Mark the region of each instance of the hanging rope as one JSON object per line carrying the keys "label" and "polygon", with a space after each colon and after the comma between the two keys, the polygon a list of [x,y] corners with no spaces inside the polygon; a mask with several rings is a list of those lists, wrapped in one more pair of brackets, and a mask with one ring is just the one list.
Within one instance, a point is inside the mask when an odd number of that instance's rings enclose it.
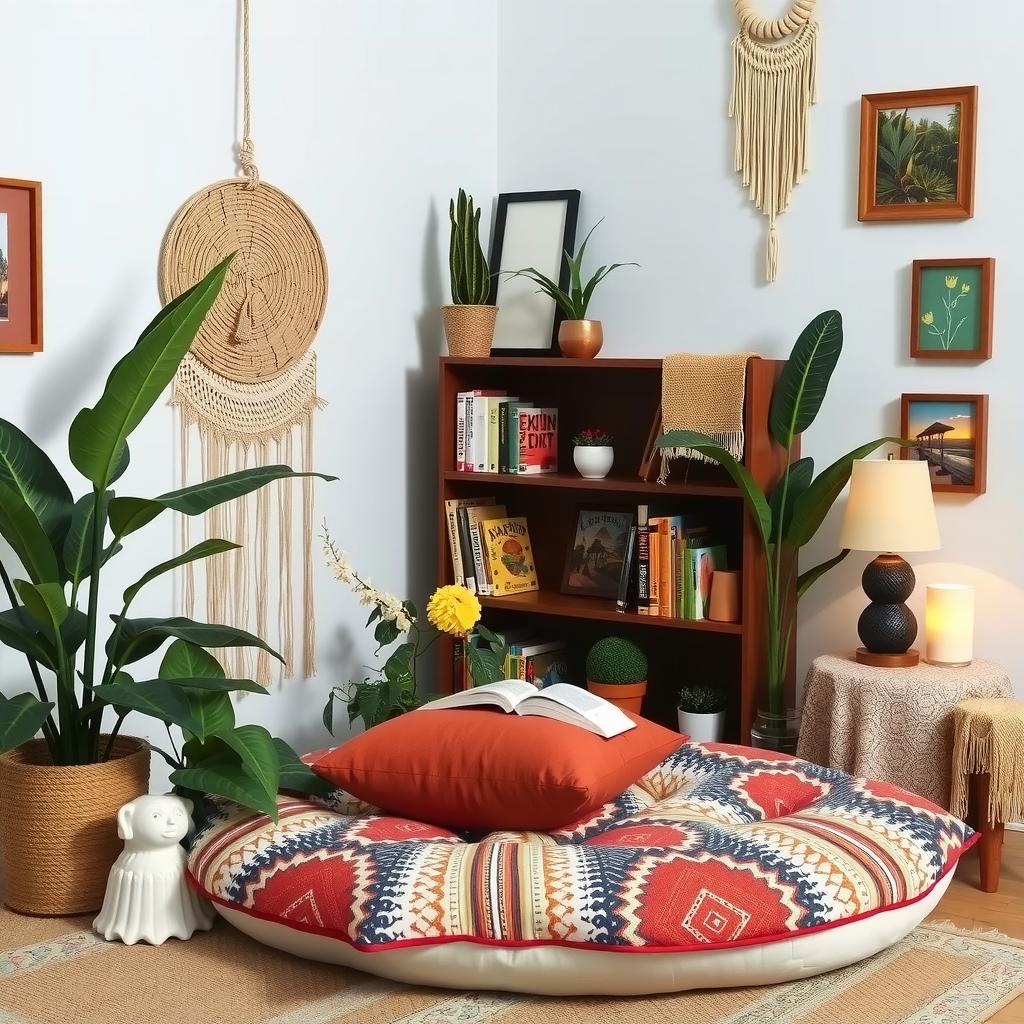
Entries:
{"label": "hanging rope", "polygon": [[251,100],[249,0],[241,0],[242,20],[242,65],[243,87],[243,127],[238,156],[242,171],[248,180],[248,187],[253,190],[259,185],[260,179],[259,172],[254,159],[254,145],[251,135]]}
{"label": "hanging rope", "polygon": [[766,248],[766,277],[769,282],[777,279],[781,255],[781,241],[775,219],[788,208],[791,192],[808,168],[809,107],[817,101],[817,55],[818,23],[812,16],[817,0],[798,0],[786,15],[773,21],[759,17],[749,0],[735,0],[740,29],[733,41],[733,78],[728,115],[735,120],[734,164],[753,203],[770,220]]}

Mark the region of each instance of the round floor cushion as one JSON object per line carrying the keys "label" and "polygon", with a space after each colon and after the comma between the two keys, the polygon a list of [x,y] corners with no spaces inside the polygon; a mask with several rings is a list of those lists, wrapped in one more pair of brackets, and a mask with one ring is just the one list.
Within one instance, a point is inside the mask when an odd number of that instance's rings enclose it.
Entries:
{"label": "round floor cushion", "polygon": [[409,983],[555,994],[633,994],[784,981],[833,969],[878,952],[910,932],[935,906],[952,877],[953,866],[975,837],[966,825],[927,801],[884,783],[858,779],[804,761],[741,747],[687,743],[594,816],[555,833],[503,832],[474,837],[379,812],[340,793],[327,802],[281,798],[279,823],[222,803],[193,839],[189,862],[191,880],[230,922],[262,942],[302,956],[338,963]]}

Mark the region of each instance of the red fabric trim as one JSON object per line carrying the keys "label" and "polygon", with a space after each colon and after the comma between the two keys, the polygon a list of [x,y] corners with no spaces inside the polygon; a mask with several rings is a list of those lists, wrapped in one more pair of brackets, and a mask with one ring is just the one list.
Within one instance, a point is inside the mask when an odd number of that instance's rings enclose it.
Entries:
{"label": "red fabric trim", "polygon": [[800,935],[826,931],[911,905],[925,898],[945,876],[954,869],[961,855],[981,838],[977,832],[961,846],[954,857],[950,859],[934,883],[917,896],[839,920],[767,936],[757,936],[717,943],[697,942],[673,946],[622,946],[552,939],[522,940],[502,940],[470,935],[453,935],[376,944],[357,943],[340,930],[313,926],[302,922],[293,922],[237,904],[205,891],[190,869],[186,869],[186,876],[195,889],[212,902],[255,918],[286,926],[295,930],[331,938],[345,943],[360,952],[369,953],[457,942],[465,942],[502,948],[555,946],[632,954],[654,954],[700,952],[750,945],[759,945],[790,939]]}

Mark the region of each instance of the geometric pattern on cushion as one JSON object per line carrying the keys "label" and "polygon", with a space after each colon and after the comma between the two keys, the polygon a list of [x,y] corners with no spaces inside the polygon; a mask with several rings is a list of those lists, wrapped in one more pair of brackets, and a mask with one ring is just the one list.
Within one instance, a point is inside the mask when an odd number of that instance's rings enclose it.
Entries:
{"label": "geometric pattern on cushion", "polygon": [[905,905],[927,894],[973,841],[972,830],[940,808],[898,788],[767,751],[725,745],[688,743],[591,817],[552,833],[506,832],[471,835],[388,815],[337,791],[329,801],[281,797],[279,823],[222,801],[192,839],[189,861],[191,882],[218,903],[294,927],[342,939],[365,951],[459,940],[508,945],[553,943],[614,950],[673,952],[773,941]]}

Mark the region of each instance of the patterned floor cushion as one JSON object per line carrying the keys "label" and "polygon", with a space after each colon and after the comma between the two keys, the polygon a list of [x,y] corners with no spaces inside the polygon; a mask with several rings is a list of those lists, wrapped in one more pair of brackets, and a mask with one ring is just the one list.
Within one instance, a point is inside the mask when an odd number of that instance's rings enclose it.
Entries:
{"label": "patterned floor cushion", "polygon": [[339,793],[329,802],[281,798],[279,823],[223,804],[193,839],[189,862],[192,881],[228,920],[257,939],[291,952],[406,981],[439,986],[573,994],[628,994],[779,981],[835,969],[877,952],[906,935],[934,907],[948,883],[959,855],[975,840],[970,828],[932,804],[885,783],[857,779],[803,761],[738,746],[686,744],[591,818],[555,833],[503,832],[474,837],[387,815]]}

